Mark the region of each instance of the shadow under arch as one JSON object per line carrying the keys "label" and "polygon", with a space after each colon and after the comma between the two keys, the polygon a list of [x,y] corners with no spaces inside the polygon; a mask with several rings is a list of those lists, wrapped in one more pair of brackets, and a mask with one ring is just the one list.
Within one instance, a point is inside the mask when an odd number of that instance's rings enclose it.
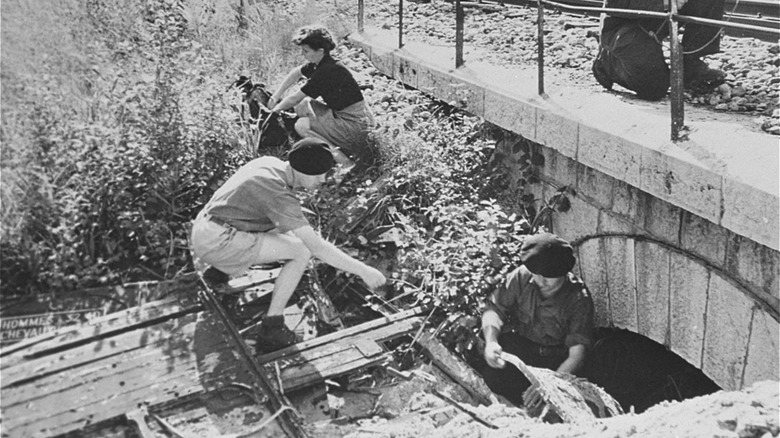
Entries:
{"label": "shadow under arch", "polygon": [[597,328],[594,334],[595,344],[589,355],[582,376],[600,386],[619,402],[624,411],[640,413],[653,406],[664,401],[679,401],[716,392],[721,388],[700,370],[664,346],[646,337],[624,329],[610,328]]}

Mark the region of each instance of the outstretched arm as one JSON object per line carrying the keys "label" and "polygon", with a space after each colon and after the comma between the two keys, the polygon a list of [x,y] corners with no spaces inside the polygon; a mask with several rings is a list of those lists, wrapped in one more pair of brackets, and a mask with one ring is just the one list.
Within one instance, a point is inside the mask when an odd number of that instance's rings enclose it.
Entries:
{"label": "outstretched arm", "polygon": [[292,231],[294,235],[300,239],[309,250],[313,256],[338,269],[357,275],[372,289],[379,287],[386,283],[386,278],[381,272],[374,268],[369,266],[362,262],[351,257],[332,244],[323,239],[309,226],[305,226]]}
{"label": "outstretched arm", "polygon": [[299,80],[303,75],[301,71],[301,66],[292,69],[285,78],[280,86],[277,91],[273,93],[268,103],[268,107],[272,109],[279,104],[282,97],[287,90],[289,88]]}
{"label": "outstretched arm", "polygon": [[[286,97],[280,102],[274,106],[270,108],[274,112],[278,112],[286,110],[293,107],[302,101],[306,96],[302,91],[299,90]],[[269,100],[269,105],[271,104],[272,100]]]}
{"label": "outstretched arm", "polygon": [[498,336],[503,323],[498,313],[494,310],[490,309],[486,309],[483,313],[482,318],[482,330],[485,341],[484,357],[489,366],[496,368],[502,368],[506,365],[504,360],[500,357],[503,350],[498,341]]}

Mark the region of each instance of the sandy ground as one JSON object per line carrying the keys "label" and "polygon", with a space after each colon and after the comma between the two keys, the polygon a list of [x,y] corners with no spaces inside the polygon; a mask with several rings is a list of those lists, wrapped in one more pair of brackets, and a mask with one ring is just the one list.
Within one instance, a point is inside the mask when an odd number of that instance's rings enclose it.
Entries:
{"label": "sandy ground", "polygon": [[[350,432],[341,436],[352,438],[447,438],[572,437],[605,438],[640,437],[644,438],[695,437],[732,438],[762,438],[777,437],[780,433],[778,405],[778,381],[764,381],[738,392],[720,392],[680,402],[671,402],[660,404],[639,415],[628,414],[601,420],[596,420],[591,424],[546,424],[535,418],[529,418],[524,410],[499,404],[470,409],[497,429],[492,429],[476,421],[469,415],[453,408],[433,395],[422,392],[409,396],[403,415],[393,418],[379,416],[358,420]],[[312,429],[322,432],[327,429],[321,425]],[[312,436],[326,436],[316,433]],[[328,428],[331,433],[335,430]]]}

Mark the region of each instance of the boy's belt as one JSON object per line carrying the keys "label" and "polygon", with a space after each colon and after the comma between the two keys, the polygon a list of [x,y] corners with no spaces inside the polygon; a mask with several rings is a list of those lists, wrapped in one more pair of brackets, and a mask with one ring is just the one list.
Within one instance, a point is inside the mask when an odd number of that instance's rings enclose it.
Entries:
{"label": "boy's belt", "polygon": [[227,227],[233,227],[230,223],[225,220],[222,219],[211,215],[208,215],[207,219],[210,221],[222,226]]}
{"label": "boy's belt", "polygon": [[566,351],[565,347],[559,346],[548,346],[538,345],[538,354],[543,357],[552,356],[559,356],[566,355]]}
{"label": "boy's belt", "polygon": [[561,345],[555,346],[545,346],[531,340],[522,335],[516,329],[512,329],[508,332],[515,336],[516,341],[521,348],[530,351],[532,351],[542,357],[554,357],[567,356],[568,350],[565,346]]}
{"label": "boy's belt", "polygon": [[202,213],[202,216],[198,216],[201,218],[212,222],[224,227],[232,229],[236,231],[244,232],[249,233],[264,233],[272,231],[275,228],[271,227],[265,229],[254,229],[245,225],[243,221],[237,219],[238,226],[233,224],[228,220],[217,217],[207,213]]}

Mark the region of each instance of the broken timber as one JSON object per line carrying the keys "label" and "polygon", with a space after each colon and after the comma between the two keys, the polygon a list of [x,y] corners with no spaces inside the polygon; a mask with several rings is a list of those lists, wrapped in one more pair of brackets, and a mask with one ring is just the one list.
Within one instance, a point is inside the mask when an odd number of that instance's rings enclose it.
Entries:
{"label": "broken timber", "polygon": [[[250,353],[219,303],[211,297],[198,299],[198,288],[192,285],[158,300],[93,319],[80,325],[67,326],[0,350],[1,389],[0,412],[3,437],[50,436],[103,436],[106,430],[134,429],[136,433],[164,433],[163,421],[184,428],[193,427],[192,421],[206,421],[212,429],[208,436],[253,433],[258,424],[273,420],[277,411],[276,423],[265,428],[269,436],[306,436],[297,432],[295,423],[284,427],[283,418],[290,413],[288,405],[269,410],[260,405],[278,396],[286,400],[284,393],[385,361],[390,355],[380,343],[419,329],[421,309],[414,309],[372,321],[304,342],[258,359]],[[204,403],[224,397],[226,389],[250,395],[231,403],[244,417],[225,426],[218,418],[204,414]]]}
{"label": "broken timber", "polygon": [[281,392],[286,392],[382,362],[390,356],[379,344],[409,333],[419,328],[421,319],[417,316],[423,312],[423,307],[409,310],[381,318],[306,341],[266,355],[261,356],[257,359],[265,368],[268,376],[275,376],[277,363],[281,372],[282,389],[277,387]]}
{"label": "broken timber", "polygon": [[201,305],[183,307],[166,319],[145,319],[151,315],[160,315],[159,310],[173,301],[148,304],[154,311],[136,308],[106,317],[103,322],[63,331],[54,337],[2,357],[2,416],[3,432],[7,436],[55,436],[79,431],[90,426],[123,418],[143,405],[150,409],[162,409],[171,404],[235,384],[254,386],[247,368],[235,355],[236,346],[224,335],[225,327],[210,313],[201,311]]}
{"label": "broken timber", "polygon": [[428,356],[434,365],[462,387],[477,401],[484,405],[488,405],[492,404],[493,393],[487,386],[484,381],[465,361],[450,353],[446,346],[441,343],[436,337],[426,332],[418,341],[424,349],[424,353]]}

